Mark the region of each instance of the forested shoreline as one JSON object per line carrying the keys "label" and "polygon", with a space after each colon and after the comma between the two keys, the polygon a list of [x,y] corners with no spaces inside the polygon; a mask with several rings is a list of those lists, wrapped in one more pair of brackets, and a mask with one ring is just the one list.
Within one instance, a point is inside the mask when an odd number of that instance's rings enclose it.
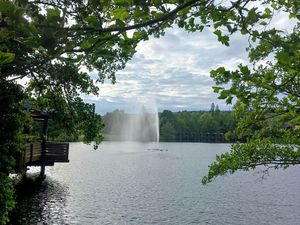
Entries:
{"label": "forested shoreline", "polygon": [[190,142],[224,142],[233,141],[232,137],[228,136],[226,139],[225,134],[229,132],[234,130],[236,126],[236,122],[233,116],[233,112],[229,111],[221,111],[217,108],[216,110],[212,109],[209,111],[189,111],[173,112],[166,110],[159,114],[160,124],[160,141]]}
{"label": "forested shoreline", "polygon": [[[231,142],[236,140],[231,133],[236,127],[236,121],[234,118],[232,111],[221,111],[217,105],[215,106],[213,102],[209,111],[184,111],[174,112],[167,110],[158,113],[159,121],[159,132],[160,136],[159,141],[174,142]],[[138,115],[126,113],[122,110],[117,109],[117,110],[105,114],[102,118],[103,124],[104,122],[103,134],[106,140],[121,140],[122,133],[124,132],[125,121],[133,118]],[[150,126],[153,124],[149,124],[146,126]]]}

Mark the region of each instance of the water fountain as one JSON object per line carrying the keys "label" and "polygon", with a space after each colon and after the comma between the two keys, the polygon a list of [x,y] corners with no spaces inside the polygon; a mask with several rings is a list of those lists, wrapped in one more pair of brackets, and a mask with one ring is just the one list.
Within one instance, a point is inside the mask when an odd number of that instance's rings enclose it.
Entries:
{"label": "water fountain", "polygon": [[155,117],[155,121],[156,133],[156,142],[159,142],[159,134],[160,136],[159,127],[159,117],[158,112],[156,107]]}
{"label": "water fountain", "polygon": [[151,112],[147,111],[144,105],[141,106],[138,111],[137,114],[128,114],[123,122],[122,130],[121,134],[122,140],[130,141],[153,142],[159,142],[159,120],[157,108],[156,109],[155,104],[149,104],[149,105]]}
{"label": "water fountain", "polygon": [[110,113],[108,113],[103,117],[103,121],[105,125],[103,133],[107,140],[116,141],[127,141],[150,142],[159,142],[159,119],[157,107],[155,101],[148,101],[143,104],[139,104],[134,113],[127,113],[122,110],[118,109]]}

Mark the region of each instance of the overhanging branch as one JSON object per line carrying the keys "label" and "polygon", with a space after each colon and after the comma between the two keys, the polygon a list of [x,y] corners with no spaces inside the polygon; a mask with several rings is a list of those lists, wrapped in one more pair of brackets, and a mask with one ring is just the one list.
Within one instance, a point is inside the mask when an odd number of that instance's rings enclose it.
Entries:
{"label": "overhanging branch", "polygon": [[268,161],[255,163],[247,165],[242,167],[241,169],[246,169],[259,166],[265,166],[272,165],[283,166],[292,165],[296,165],[300,164],[300,160],[284,161],[279,160],[275,160],[273,161]]}
{"label": "overhanging branch", "polygon": [[[53,28],[54,29],[70,31],[77,31],[101,33],[120,32],[124,32],[129,30],[138,29],[140,28],[149,26],[170,20],[172,18],[180,11],[184,9],[189,7],[198,2],[201,2],[201,0],[191,0],[189,1],[184,3],[178,6],[174,9],[172,10],[168,13],[158,18],[154,19],[144,22],[128,26],[122,27],[112,27],[104,28],[84,27],[63,27],[65,28],[60,27],[45,25],[37,25],[37,27]],[[211,1],[205,1],[204,4],[206,4]]]}

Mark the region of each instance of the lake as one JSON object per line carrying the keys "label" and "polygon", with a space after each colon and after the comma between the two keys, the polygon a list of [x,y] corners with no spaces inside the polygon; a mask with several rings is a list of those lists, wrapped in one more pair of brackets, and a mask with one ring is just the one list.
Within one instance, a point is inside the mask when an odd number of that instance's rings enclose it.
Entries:
{"label": "lake", "polygon": [[253,172],[239,172],[233,175],[217,178],[213,183],[203,186],[201,180],[208,170],[208,165],[215,159],[215,155],[229,150],[230,144],[188,143],[144,143],[122,142],[103,142],[97,150],[93,150],[93,146],[76,143],[70,143],[70,163],[56,165],[46,169],[47,178],[40,187],[33,191],[33,195],[24,196],[19,204],[16,217],[20,224],[109,224],[171,224],[210,224],[255,225],[259,224],[286,225],[300,224],[300,167],[291,167],[285,170],[270,171],[270,175],[262,179],[262,174],[259,169]]}

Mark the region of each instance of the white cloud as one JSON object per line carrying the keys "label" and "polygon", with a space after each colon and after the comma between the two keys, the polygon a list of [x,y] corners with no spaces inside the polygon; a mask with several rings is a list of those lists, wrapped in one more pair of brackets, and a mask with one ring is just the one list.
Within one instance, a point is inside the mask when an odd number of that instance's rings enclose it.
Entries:
{"label": "white cloud", "polygon": [[[212,79],[209,75],[210,71],[220,66],[224,66],[228,69],[235,69],[238,64],[243,63],[247,63],[247,58],[246,47],[249,45],[247,37],[236,34],[232,35],[229,47],[221,45],[211,30],[207,29],[200,33],[189,33],[183,30],[176,28],[166,30],[166,35],[158,39],[150,38],[150,40],[140,43],[137,48],[137,52],[133,58],[127,65],[125,69],[117,73],[117,82],[114,86],[109,82],[100,85],[100,94],[98,97],[84,96],[87,101],[96,103],[98,112],[104,114],[117,108],[122,109],[128,112],[132,112],[138,108],[138,103],[147,104],[148,99],[155,99],[159,110],[169,109],[174,111],[183,110],[205,110],[209,109],[212,102],[219,105],[221,109],[229,109],[225,102],[217,99],[217,94],[213,93],[212,87],[214,83]],[[272,22],[273,26],[283,27],[289,21],[279,15]]]}
{"label": "white cloud", "polygon": [[[150,38],[150,40],[139,44],[137,48],[137,52],[133,58],[127,65],[125,69],[117,73],[117,82],[114,86],[108,81],[100,85],[100,96],[84,96],[85,101],[95,103],[97,112],[103,114],[118,108],[129,112],[133,112],[139,108],[139,104],[153,105],[152,101],[156,101],[159,110],[169,109],[174,111],[183,110],[205,110],[209,109],[212,102],[219,105],[221,109],[229,109],[231,106],[226,106],[225,102],[217,99],[217,94],[213,93],[212,87],[214,83],[212,79],[209,75],[210,71],[220,66],[224,66],[228,69],[234,69],[239,63],[247,63],[247,54],[245,49],[248,45],[248,37],[237,34],[231,36],[230,47],[226,47],[220,44],[217,39],[212,30],[208,28],[200,33],[189,33],[183,30],[176,28],[166,30],[166,35],[158,39]],[[270,22],[268,28],[274,27],[289,32],[296,25],[296,20],[289,19],[287,12],[278,12]],[[260,1],[251,2],[251,7],[261,7]],[[24,85],[30,80],[27,77],[18,82]],[[90,73],[92,78],[96,78],[97,70]],[[82,72],[90,72],[84,65],[81,69]],[[261,61],[260,64],[266,64],[266,61]]]}
{"label": "white cloud", "polygon": [[166,35],[158,39],[151,38],[149,41],[143,42],[138,45],[136,54],[124,70],[117,73],[117,82],[114,86],[109,82],[100,85],[100,96],[85,96],[86,101],[96,103],[98,112],[104,114],[108,111],[112,111],[117,108],[132,112],[138,108],[138,103],[147,104],[148,99],[155,99],[159,110],[169,109],[174,111],[183,110],[202,110],[209,109],[212,102],[219,104],[221,109],[228,109],[225,103],[217,99],[217,94],[214,94],[211,87],[215,84],[209,75],[210,70],[225,65],[229,68],[233,68],[238,64],[246,60],[246,56],[245,49],[247,45],[247,39],[237,35],[233,35],[231,46],[227,47],[221,45],[213,34],[208,30],[201,33],[188,33],[185,31],[174,28],[166,31]]}

